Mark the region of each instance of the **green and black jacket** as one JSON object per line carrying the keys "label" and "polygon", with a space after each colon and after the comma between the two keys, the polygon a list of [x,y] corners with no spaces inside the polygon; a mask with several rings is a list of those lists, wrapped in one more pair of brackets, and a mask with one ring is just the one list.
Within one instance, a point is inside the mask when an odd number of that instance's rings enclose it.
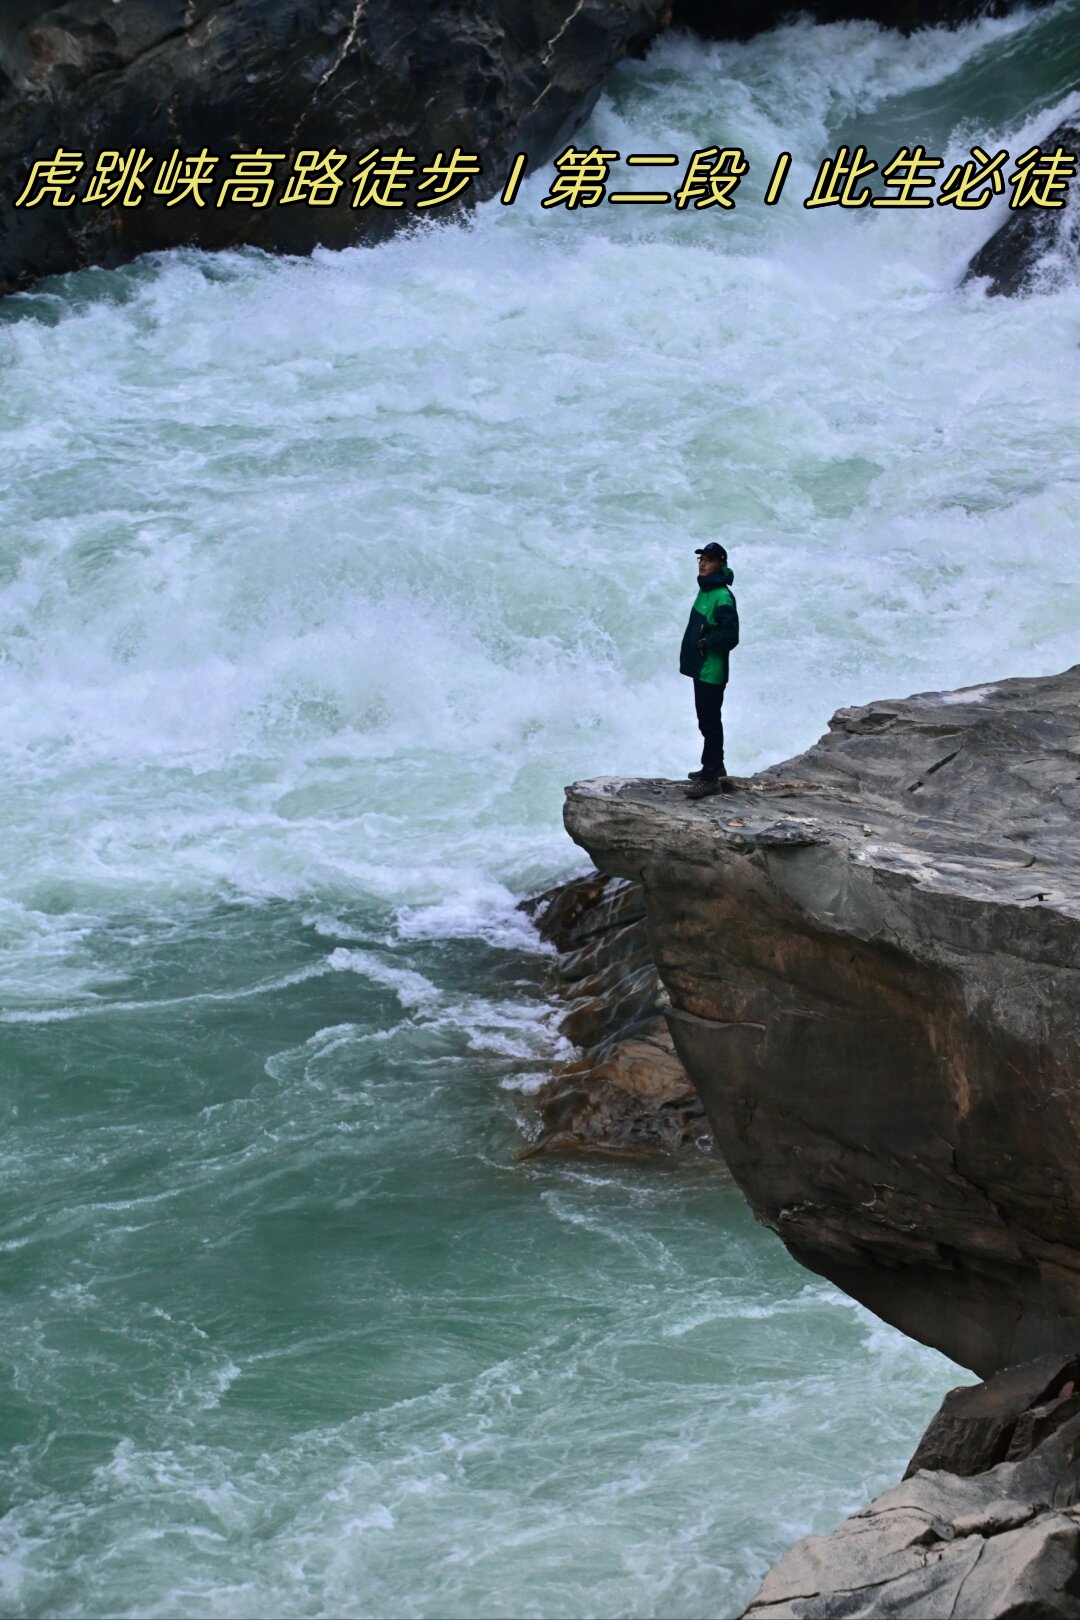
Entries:
{"label": "green and black jacket", "polygon": [[728,654],[739,642],[739,626],[736,602],[730,588],[734,574],[729,566],[698,578],[699,588],[682,641],[680,657],[680,673],[710,684],[725,685],[728,678]]}

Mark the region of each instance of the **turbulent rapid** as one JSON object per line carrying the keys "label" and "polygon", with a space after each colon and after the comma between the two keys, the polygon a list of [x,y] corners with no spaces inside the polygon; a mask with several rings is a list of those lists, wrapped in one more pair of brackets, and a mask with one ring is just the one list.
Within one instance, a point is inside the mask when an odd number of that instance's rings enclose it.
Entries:
{"label": "turbulent rapid", "polygon": [[531,1087],[558,1051],[541,953],[515,902],[581,866],[560,825],[562,784],[580,775],[683,775],[697,760],[689,687],[675,672],[696,547],[718,537],[730,552],[743,629],[727,703],[730,769],[747,771],[808,745],[838,705],[1072,664],[1080,598],[1070,547],[1080,519],[1080,287],[1069,281],[1011,301],[958,281],[1004,212],[802,209],[820,158],[853,137],[887,157],[906,138],[962,162],[974,142],[1019,153],[1080,104],[1061,76],[1080,3],[1045,10],[902,39],[868,24],[794,25],[738,46],[671,37],[615,75],[578,143],[637,153],[739,145],[756,177],[793,152],[784,198],[770,209],[747,184],[735,210],[541,209],[550,173],[531,172],[517,202],[361,250],[297,260],[178,253],[62,279],[0,305],[0,435],[7,474],[0,500],[0,936],[6,1330],[2,1612],[32,1615],[682,1615],[736,1612],[778,1550],[807,1529],[825,1530],[897,1473],[944,1389],[964,1376],[793,1265],[715,1164],[518,1163]]}

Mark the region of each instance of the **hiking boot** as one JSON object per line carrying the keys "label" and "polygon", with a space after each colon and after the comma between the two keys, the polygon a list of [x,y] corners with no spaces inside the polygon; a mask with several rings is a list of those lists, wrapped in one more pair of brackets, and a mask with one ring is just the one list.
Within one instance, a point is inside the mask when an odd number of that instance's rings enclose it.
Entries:
{"label": "hiking boot", "polygon": [[699,782],[705,779],[703,770],[700,769],[689,772],[687,778],[690,782]]}
{"label": "hiking boot", "polygon": [[722,791],[721,781],[717,779],[708,779],[700,776],[685,792],[685,796],[689,799],[694,800],[717,794]]}

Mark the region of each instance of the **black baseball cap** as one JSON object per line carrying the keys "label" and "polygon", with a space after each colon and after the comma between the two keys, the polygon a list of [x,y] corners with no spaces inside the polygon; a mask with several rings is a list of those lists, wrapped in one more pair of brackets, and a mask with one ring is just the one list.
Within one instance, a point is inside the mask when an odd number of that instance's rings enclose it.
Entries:
{"label": "black baseball cap", "polygon": [[700,557],[717,560],[723,564],[727,563],[727,553],[724,547],[716,542],[711,542],[700,548],[696,548],[695,554]]}

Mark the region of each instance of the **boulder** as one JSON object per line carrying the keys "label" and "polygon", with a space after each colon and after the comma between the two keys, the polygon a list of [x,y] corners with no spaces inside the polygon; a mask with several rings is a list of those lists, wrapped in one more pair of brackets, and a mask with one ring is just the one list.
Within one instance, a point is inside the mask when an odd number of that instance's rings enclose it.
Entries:
{"label": "boulder", "polygon": [[[1076,277],[1080,256],[1080,174],[1071,182],[1068,203],[1060,209],[1037,208],[1029,204],[1010,213],[1006,221],[974,255],[963,278],[965,282],[985,278],[990,295],[1013,295],[1045,285],[1052,287]],[[1053,152],[1060,148],[1080,159],[1080,123],[1072,121],[1060,125],[1037,144],[1043,152]]]}
{"label": "boulder", "polygon": [[[547,159],[560,137],[588,113],[610,68],[625,54],[642,49],[666,20],[668,0],[485,0],[475,7],[430,6],[418,0],[76,0],[6,0],[0,32],[0,293],[22,287],[44,275],[95,265],[118,265],[145,251],[187,244],[214,249],[248,245],[295,252],[377,239],[419,212],[414,208],[351,207],[353,192],[346,184],[332,206],[215,204],[219,179],[233,172],[228,156],[261,148],[293,159],[302,150],[347,152],[351,177],[359,157],[377,147],[410,151],[423,163],[456,147],[480,157],[484,170],[463,195],[472,202],[502,188],[509,155],[523,149],[533,162]],[[36,161],[51,158],[59,147],[88,159],[73,196],[83,196],[89,171],[101,151],[144,149],[156,159],[144,182],[173,151],[221,157],[206,207],[139,192],[138,204],[13,207]]]}
{"label": "boulder", "polygon": [[1014,680],[840,710],[823,739],[799,759],[760,773],[734,794],[691,802],[674,782],[602,778],[567,790],[566,827],[603,870],[644,884],[650,946],[671,1004],[667,1015],[677,1051],[702,1099],[722,1153],[758,1217],[780,1234],[792,1254],[893,1324],[983,1375],[1034,1356],[1071,1352],[1080,1339],[1080,678],[1079,666],[1053,678]]}
{"label": "boulder", "polygon": [[922,1438],[904,1477],[925,1470],[945,1470],[961,1476],[973,1476],[1005,1460],[1019,1460],[1030,1453],[1043,1438],[1079,1410],[1080,1357],[1048,1356],[1004,1370],[984,1382],[950,1391]]}

